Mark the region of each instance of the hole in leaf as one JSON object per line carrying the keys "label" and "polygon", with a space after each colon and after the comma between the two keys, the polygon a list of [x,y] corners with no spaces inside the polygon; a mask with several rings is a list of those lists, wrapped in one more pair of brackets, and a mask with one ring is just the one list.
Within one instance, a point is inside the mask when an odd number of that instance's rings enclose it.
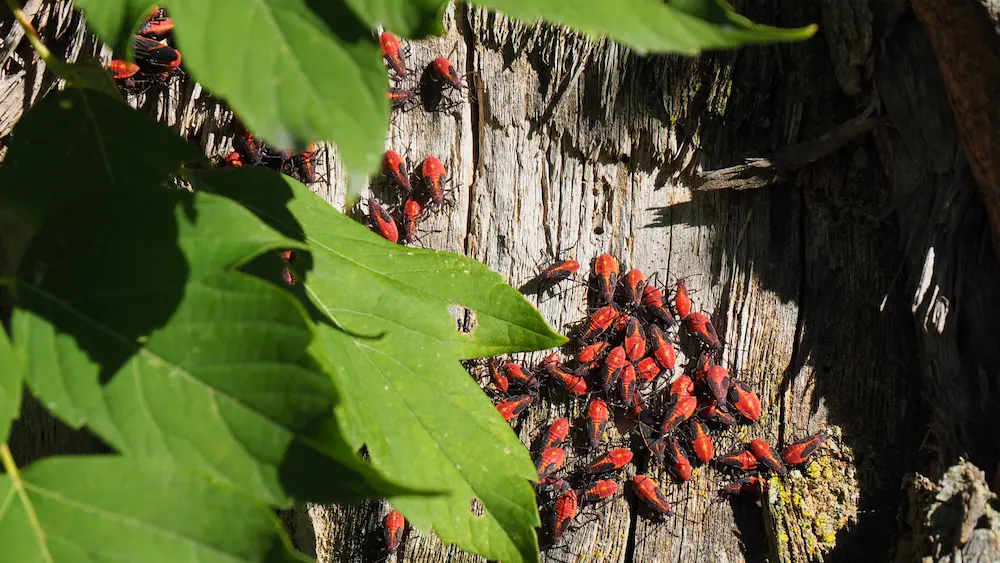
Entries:
{"label": "hole in leaf", "polygon": [[478,517],[483,517],[485,513],[485,509],[481,501],[477,497],[473,497],[470,502],[470,510],[472,514]]}

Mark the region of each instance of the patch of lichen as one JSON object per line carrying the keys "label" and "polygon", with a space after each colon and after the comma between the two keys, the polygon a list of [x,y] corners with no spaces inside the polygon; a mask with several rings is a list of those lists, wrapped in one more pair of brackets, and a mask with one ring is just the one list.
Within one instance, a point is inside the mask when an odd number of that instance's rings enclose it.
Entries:
{"label": "patch of lichen", "polygon": [[841,442],[841,429],[832,426],[827,432],[830,436],[808,467],[790,470],[785,477],[774,476],[769,479],[770,490],[764,508],[773,535],[771,539],[777,561],[818,561],[835,546],[838,533],[856,522],[859,497],[859,487],[853,452]]}

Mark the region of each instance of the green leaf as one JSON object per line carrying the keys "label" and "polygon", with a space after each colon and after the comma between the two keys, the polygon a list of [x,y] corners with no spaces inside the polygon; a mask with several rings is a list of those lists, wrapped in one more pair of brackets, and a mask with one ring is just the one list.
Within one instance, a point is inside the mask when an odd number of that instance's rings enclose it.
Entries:
{"label": "green leaf", "polygon": [[19,415],[23,383],[23,374],[21,360],[17,357],[3,328],[0,326],[0,443],[5,443],[9,435],[10,423]]}
{"label": "green leaf", "polygon": [[388,79],[376,37],[342,1],[311,2],[298,0],[173,0],[169,4],[179,48],[183,53],[185,66],[204,87],[227,100],[246,125],[269,142],[283,148],[303,147],[317,138],[334,142],[348,172],[348,187],[354,194],[381,164],[390,111],[385,95]]}
{"label": "green leaf", "polygon": [[[539,19],[566,26],[596,37],[607,36],[641,53],[649,52],[695,54],[704,49],[730,48],[750,43],[763,43],[797,41],[811,37],[816,31],[815,25],[794,29],[788,29],[754,25],[749,20],[739,19],[749,25],[733,26],[733,21],[706,21],[698,16],[719,13],[718,0],[683,0],[685,6],[683,10],[658,0],[621,0],[614,2],[599,0],[471,0],[474,4],[500,11],[508,16],[528,22],[533,22]],[[697,11],[697,5],[705,5],[702,11]],[[716,4],[714,9],[705,2]]]}
{"label": "green leaf", "polygon": [[74,5],[85,12],[88,29],[96,34],[113,48],[115,52],[121,55],[132,52],[132,37],[153,7],[159,4],[156,0],[75,0]]}
{"label": "green leaf", "polygon": [[[273,227],[296,239],[307,233],[311,256],[297,272],[319,328],[320,339],[343,400],[337,409],[338,420],[353,447],[367,446],[373,465],[414,488],[445,487],[451,492],[443,498],[393,498],[393,502],[417,527],[432,527],[443,540],[502,561],[535,561],[538,557],[534,527],[539,523],[532,492],[526,480],[537,478],[532,462],[520,441],[456,359],[556,346],[566,341],[550,329],[535,309],[498,274],[475,261],[459,255],[392,245],[337,211],[296,181],[272,173],[270,183],[255,182],[248,169],[201,171],[191,178],[196,186],[239,200]],[[477,323],[472,333],[459,333],[448,309],[453,304],[473,310]],[[475,516],[469,508],[472,498],[481,500],[485,516]]]}
{"label": "green leaf", "polygon": [[265,251],[303,246],[263,225],[255,216],[230,200],[213,195],[163,189],[119,194],[112,198],[87,200],[50,216],[30,245],[18,274],[13,329],[15,347],[25,350],[27,385],[52,412],[73,426],[85,424],[124,454],[201,469],[271,504],[286,504],[291,497],[322,502],[352,501],[406,491],[385,481],[355,456],[337,432],[332,416],[336,396],[330,379],[308,353],[314,336],[301,305],[285,291],[235,269]]}
{"label": "green leaf", "polygon": [[439,35],[444,32],[442,22],[444,9],[448,3],[444,0],[345,0],[352,10],[372,28],[381,25],[387,30],[398,35],[415,39],[431,35]]}
{"label": "green leaf", "polygon": [[0,477],[0,541],[4,561],[17,562],[67,563],[141,561],[145,563],[175,563],[183,560],[204,563],[270,562],[285,563],[312,561],[295,552],[281,525],[268,507],[207,476],[161,464],[116,456],[46,458],[19,472],[15,469]]}
{"label": "green leaf", "polygon": [[9,149],[0,168],[0,240],[4,240],[8,254],[6,262],[13,268],[38,225],[54,207],[72,207],[80,199],[97,197],[97,194],[159,185],[178,172],[183,163],[209,163],[197,146],[178,137],[166,128],[118,100],[94,90],[70,88],[47,96],[36,106],[30,109],[14,128]]}

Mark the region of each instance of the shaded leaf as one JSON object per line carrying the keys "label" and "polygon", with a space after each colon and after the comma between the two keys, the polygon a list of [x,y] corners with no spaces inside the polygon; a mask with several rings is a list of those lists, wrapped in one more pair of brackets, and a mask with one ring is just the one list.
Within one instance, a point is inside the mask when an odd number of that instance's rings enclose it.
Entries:
{"label": "shaded leaf", "polygon": [[122,100],[122,94],[114,79],[104,67],[96,59],[84,62],[70,63],[51,61],[46,66],[59,76],[65,79],[68,87],[93,90],[112,97],[118,100]]}
{"label": "shaded leaf", "polygon": [[438,35],[444,32],[442,22],[444,8],[447,4],[446,0],[345,0],[352,10],[372,28],[381,25],[386,29],[398,35],[415,39],[431,35]]}
{"label": "shaded leaf", "polygon": [[0,542],[6,562],[77,563],[95,561],[142,561],[146,563],[192,561],[201,563],[274,562],[301,562],[312,561],[295,552],[281,525],[269,508],[204,475],[183,471],[171,466],[115,456],[49,458],[35,463],[21,471],[0,475]]}
{"label": "shaded leaf", "polygon": [[732,21],[707,21],[699,17],[719,14],[724,8],[715,0],[685,0],[685,10],[674,8],[674,2],[664,3],[658,0],[622,0],[615,2],[600,0],[472,0],[471,3],[499,11],[510,17],[531,23],[539,19],[569,27],[595,37],[607,36],[641,53],[649,52],[695,54],[704,49],[730,48],[750,43],[763,43],[797,41],[808,38],[815,33],[816,25],[794,29],[759,26],[737,16],[745,24],[735,28]]}
{"label": "shaded leaf", "polygon": [[23,383],[23,377],[21,360],[16,356],[4,329],[0,326],[0,443],[5,443],[9,435],[10,423],[19,415]]}
{"label": "shaded leaf", "polygon": [[[237,199],[278,230],[293,238],[307,237],[311,255],[296,272],[319,327],[320,339],[344,402],[337,406],[338,419],[352,447],[367,446],[373,465],[414,488],[445,487],[451,492],[446,498],[393,498],[393,502],[417,527],[433,528],[442,539],[493,559],[509,561],[537,561],[537,541],[533,528],[539,521],[529,480],[537,478],[532,462],[520,441],[457,359],[556,346],[566,341],[547,326],[539,313],[497,274],[478,262],[456,254],[393,245],[337,211],[296,181],[272,173],[270,184],[252,183],[247,170],[202,171],[192,176],[196,186]],[[473,310],[477,323],[472,333],[459,333],[448,309],[453,304]],[[486,514],[474,516],[469,503],[478,497]]]}
{"label": "shaded leaf", "polygon": [[331,416],[336,396],[329,378],[307,352],[314,337],[301,306],[283,290],[234,269],[263,252],[302,245],[268,228],[243,207],[218,196],[163,189],[116,195],[113,199],[87,200],[50,216],[29,247],[18,273],[12,340],[26,354],[26,382],[52,412],[73,426],[85,424],[124,454],[199,468],[271,504],[286,504],[291,497],[320,501],[349,501],[401,492],[356,458],[337,431]]}

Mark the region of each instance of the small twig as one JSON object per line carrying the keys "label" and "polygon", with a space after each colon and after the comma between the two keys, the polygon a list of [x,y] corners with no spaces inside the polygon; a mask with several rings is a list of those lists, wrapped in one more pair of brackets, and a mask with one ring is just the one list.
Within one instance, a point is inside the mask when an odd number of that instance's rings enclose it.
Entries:
{"label": "small twig", "polygon": [[28,17],[17,3],[16,0],[5,0],[11,10],[16,20],[25,32],[26,36],[34,49],[39,55],[46,65],[52,65],[54,60],[56,65],[62,62],[56,59],[44,44]]}
{"label": "small twig", "polygon": [[691,191],[707,191],[725,189],[743,190],[766,187],[784,181],[786,172],[817,161],[862,135],[882,125],[888,120],[884,117],[868,118],[863,117],[853,119],[814,139],[797,144],[780,148],[771,157],[747,158],[743,164],[721,169],[699,172]]}

